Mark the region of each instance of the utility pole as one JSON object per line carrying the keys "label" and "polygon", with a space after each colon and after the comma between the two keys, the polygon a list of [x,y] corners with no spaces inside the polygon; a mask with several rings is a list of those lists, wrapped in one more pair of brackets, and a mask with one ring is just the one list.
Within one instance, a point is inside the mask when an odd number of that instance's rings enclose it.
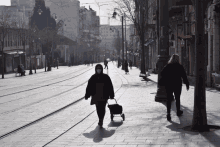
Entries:
{"label": "utility pole", "polygon": [[[4,79],[4,70],[5,68],[4,63],[5,65],[4,60],[4,52],[3,54],[4,48],[4,40],[5,36],[4,38],[5,33],[4,35],[5,31],[5,25],[4,28],[1,29],[3,29],[2,32],[1,36],[2,34],[2,39],[1,43],[3,44],[1,44],[2,50],[2,79]],[[2,15],[4,21],[4,16],[3,11],[2,9]]]}
{"label": "utility pole", "polygon": [[206,102],[205,80],[205,71],[206,66],[205,59],[205,52],[206,48],[203,37],[205,36],[204,31],[205,33],[204,20],[205,12],[207,5],[207,0],[206,2],[197,0],[195,0],[195,7],[194,7],[196,20],[195,25],[195,35],[196,39],[195,37],[196,61],[196,83],[194,93],[194,108],[193,113],[192,128],[193,130],[204,131],[208,131],[209,129],[208,125],[207,124]]}
{"label": "utility pole", "polygon": [[122,70],[124,70],[124,37],[123,24],[123,20],[124,18],[122,14]]}
{"label": "utility pole", "polygon": [[143,12],[143,5],[140,5],[140,9],[139,12],[140,10],[140,15],[141,29],[141,38],[140,36],[141,42],[142,55],[141,60],[141,72],[139,76],[140,77],[146,77],[145,64],[145,59],[144,44],[145,39],[144,32],[145,34],[144,29],[145,25],[144,27],[145,24]]}
{"label": "utility pole", "polygon": [[126,62],[127,60],[127,46],[126,33],[126,16],[125,18],[125,43],[126,55]]}
{"label": "utility pole", "polygon": [[31,15],[29,11],[28,15],[29,13],[29,44],[30,56],[30,68],[29,75],[33,74],[32,71],[32,48],[31,50],[32,46],[32,41],[30,41],[32,39],[31,36],[30,27],[31,29],[30,19],[30,15]]}

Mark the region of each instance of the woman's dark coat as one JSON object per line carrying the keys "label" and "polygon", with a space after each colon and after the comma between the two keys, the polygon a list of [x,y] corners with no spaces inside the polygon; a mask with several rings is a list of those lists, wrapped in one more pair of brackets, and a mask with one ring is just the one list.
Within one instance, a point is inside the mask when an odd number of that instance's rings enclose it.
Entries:
{"label": "woman's dark coat", "polygon": [[[85,98],[87,99],[88,98],[91,96],[92,96],[91,103],[90,102],[91,105],[96,104],[97,101],[106,101],[110,98],[112,98],[113,99],[115,95],[114,94],[114,90],[110,77],[106,74],[103,73],[103,68],[101,64],[97,64],[95,68],[95,71],[96,73],[89,79],[88,84],[86,90]],[[97,66],[100,66],[102,68],[102,72],[99,74],[96,71]]]}
{"label": "woman's dark coat", "polygon": [[128,67],[128,63],[126,61],[125,63],[125,72],[129,72]]}
{"label": "woman's dark coat", "polygon": [[183,82],[187,85],[189,85],[189,84],[186,73],[183,66],[181,64],[177,63],[171,63],[173,64],[168,64],[162,69],[161,74],[161,79],[159,81],[159,85],[167,87],[183,86],[182,85],[182,80],[183,78]]}
{"label": "woman's dark coat", "polygon": [[132,67],[132,61],[130,61],[129,64],[130,67]]}

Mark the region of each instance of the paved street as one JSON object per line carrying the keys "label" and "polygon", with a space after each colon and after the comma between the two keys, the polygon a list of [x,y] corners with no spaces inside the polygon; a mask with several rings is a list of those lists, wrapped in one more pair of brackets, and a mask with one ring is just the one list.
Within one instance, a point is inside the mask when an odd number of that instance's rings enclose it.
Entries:
{"label": "paved street", "polygon": [[[66,108],[24,128],[0,139],[0,147],[40,147],[44,146],[51,147],[58,146],[56,147],[92,146],[96,147],[100,146],[119,147],[146,147],[150,146],[161,147],[180,147],[184,146],[195,147],[206,146],[215,147],[220,146],[220,130],[202,133],[184,131],[180,128],[191,124],[192,120],[194,99],[194,87],[190,86],[189,92],[183,84],[181,99],[181,108],[184,112],[182,117],[177,117],[175,111],[175,102],[172,103],[172,110],[171,112],[172,122],[166,121],[166,103],[159,103],[154,101],[157,90],[157,74],[150,74],[148,82],[139,77],[140,70],[135,67],[131,70],[129,68],[129,75],[125,75],[124,71],[116,67],[116,63],[109,62],[109,70],[104,69],[104,73],[108,73],[112,80],[115,92],[115,96],[119,104],[123,106],[123,111],[125,115],[125,122],[119,115],[114,117],[114,121],[111,122],[108,107],[106,113],[104,121],[103,130],[97,125],[98,119],[95,107],[90,105],[90,100],[80,100],[84,95],[88,79],[95,72],[94,68],[96,64],[89,66],[82,65],[69,67],[59,67],[59,69],[52,69],[52,72],[46,72],[42,69],[35,74],[22,77],[15,77],[15,75],[5,75],[6,78],[0,82],[0,136],[26,125],[55,111],[71,103],[74,103]],[[208,124],[216,125],[220,125],[219,102],[220,92],[208,87],[206,91]],[[115,103],[111,99],[108,103]]]}

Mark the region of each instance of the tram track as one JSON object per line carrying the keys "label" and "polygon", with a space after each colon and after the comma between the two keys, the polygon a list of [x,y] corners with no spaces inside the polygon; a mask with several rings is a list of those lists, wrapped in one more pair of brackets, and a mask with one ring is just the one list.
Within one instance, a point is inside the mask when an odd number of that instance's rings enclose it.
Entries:
{"label": "tram track", "polygon": [[[57,88],[59,86],[74,86],[72,85],[55,85],[56,87],[55,88],[47,89],[43,91],[42,91],[39,93],[38,91],[34,93],[31,93],[31,95],[27,95],[27,96],[12,100],[4,102],[1,103],[0,101],[0,105],[8,103],[19,100],[26,98],[28,98],[34,96],[34,95],[42,93],[49,90],[53,90]],[[68,92],[74,89],[75,89],[81,85],[85,84],[87,82],[83,82],[85,83],[81,83],[79,86],[75,86],[75,87],[65,91],[60,94],[62,94],[66,92]],[[81,76],[86,73],[83,73],[78,76]],[[52,97],[55,96],[54,94]],[[60,84],[62,82],[61,80]],[[58,95],[60,95],[59,93]]]}
{"label": "tram track", "polygon": [[6,114],[19,110],[23,109],[32,105],[34,105],[41,102],[54,98],[55,96],[59,96],[63,94],[71,91],[83,85],[89,81],[87,81],[75,87],[68,90],[62,92],[58,94],[53,95],[47,98],[42,99],[38,101],[36,101],[32,103],[25,105],[24,105],[21,107],[8,111],[7,111],[0,113],[0,115]]}
{"label": "tram track", "polygon": [[84,72],[79,74],[79,75],[74,76],[70,78],[67,78],[67,79],[52,83],[43,85],[33,88],[29,89],[16,92],[4,95],[2,95],[1,94],[0,99],[3,97],[12,95],[20,93],[29,91],[37,89],[48,86],[63,82],[77,77],[83,74],[84,73],[88,72],[89,70],[93,69],[93,67],[89,69]]}
{"label": "tram track", "polygon": [[[33,84],[26,84],[28,85],[17,86],[4,89],[1,89],[0,91],[13,89],[18,88],[24,87],[28,86],[33,85]],[[57,77],[56,76],[56,80],[58,78],[63,78],[64,76],[68,76],[74,73],[78,72],[78,70],[76,71],[71,72],[73,71],[67,71],[69,72],[64,74],[66,75],[61,75]],[[37,80],[45,78],[48,78],[46,76],[44,77],[37,78]],[[43,81],[45,82],[53,80],[52,77],[51,79],[45,80]],[[36,85],[42,83],[40,82],[36,82],[38,83],[34,83],[35,86]],[[0,87],[4,87],[5,86],[0,86]],[[81,69],[82,68],[78,69],[81,70]]]}
{"label": "tram track", "polygon": [[[42,117],[41,117],[38,119],[20,127],[11,131],[0,136],[0,140],[2,140],[2,139],[14,134],[15,133],[29,127],[30,126],[35,124],[43,120],[52,116],[53,115],[57,114],[63,110],[64,110],[69,107],[79,102],[85,98],[83,97],[82,97],[77,100],[76,100],[71,103],[48,114]],[[42,146],[46,146],[48,145],[54,141],[58,138],[60,137],[73,128],[79,124],[91,115],[95,110],[93,111],[87,115],[82,119],[80,120],[71,127],[53,139],[48,142],[44,145]],[[122,88],[124,84],[122,83],[124,83],[121,77],[120,76],[121,83],[120,87],[117,89],[115,93],[116,93]],[[126,90],[121,94],[123,95]],[[124,78],[125,79],[127,80],[124,76],[122,75]],[[116,100],[120,99],[121,95],[120,97]],[[120,74],[117,70],[116,71]],[[126,89],[128,88],[126,87],[125,87]]]}

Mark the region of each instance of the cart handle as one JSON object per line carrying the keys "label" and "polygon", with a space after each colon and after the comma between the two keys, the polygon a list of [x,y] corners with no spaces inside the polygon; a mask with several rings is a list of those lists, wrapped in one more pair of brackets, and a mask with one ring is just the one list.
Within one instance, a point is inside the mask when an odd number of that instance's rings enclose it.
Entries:
{"label": "cart handle", "polygon": [[[115,98],[114,99],[117,105],[117,102]],[[107,100],[108,106],[109,104]]]}

